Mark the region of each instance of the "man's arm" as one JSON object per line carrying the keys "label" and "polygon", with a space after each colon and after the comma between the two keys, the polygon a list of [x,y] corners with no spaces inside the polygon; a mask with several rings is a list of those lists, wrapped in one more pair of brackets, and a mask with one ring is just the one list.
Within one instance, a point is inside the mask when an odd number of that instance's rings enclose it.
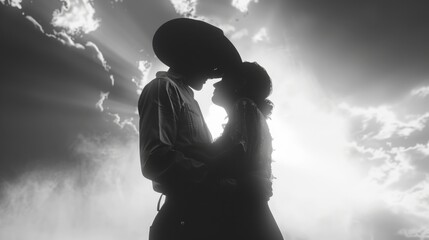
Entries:
{"label": "man's arm", "polygon": [[207,174],[207,168],[205,164],[192,158],[185,157],[181,151],[174,149],[177,137],[178,120],[182,106],[181,107],[180,96],[177,88],[165,79],[157,79],[148,84],[144,89],[139,100],[140,130],[140,152],[142,171],[144,176],[154,182],[154,190],[168,194],[172,192],[183,193],[188,191],[202,182],[205,178]]}

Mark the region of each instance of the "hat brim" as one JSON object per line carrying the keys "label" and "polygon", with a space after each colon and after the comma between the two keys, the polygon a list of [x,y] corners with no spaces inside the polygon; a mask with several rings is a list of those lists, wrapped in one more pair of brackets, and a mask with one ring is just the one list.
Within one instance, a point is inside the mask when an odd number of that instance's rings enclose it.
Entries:
{"label": "hat brim", "polygon": [[234,67],[242,62],[240,55],[237,50],[227,37],[223,33],[221,29],[202,21],[184,18],[177,18],[169,21],[163,24],[156,32],[153,38],[153,50],[157,57],[166,65],[179,71],[186,72],[205,72],[212,76],[212,78],[219,77],[228,69]]}

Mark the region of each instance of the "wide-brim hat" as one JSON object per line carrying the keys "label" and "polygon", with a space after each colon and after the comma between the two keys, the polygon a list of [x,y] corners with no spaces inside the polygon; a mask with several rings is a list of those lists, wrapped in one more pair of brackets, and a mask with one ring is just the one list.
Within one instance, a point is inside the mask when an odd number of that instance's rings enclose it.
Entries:
{"label": "wide-brim hat", "polygon": [[160,26],[154,35],[152,44],[154,52],[159,59],[165,64],[171,68],[183,73],[205,73],[212,77],[220,77],[226,71],[233,68],[242,62],[240,55],[234,46],[224,34],[222,30],[203,21],[185,18],[177,18],[169,21]]}

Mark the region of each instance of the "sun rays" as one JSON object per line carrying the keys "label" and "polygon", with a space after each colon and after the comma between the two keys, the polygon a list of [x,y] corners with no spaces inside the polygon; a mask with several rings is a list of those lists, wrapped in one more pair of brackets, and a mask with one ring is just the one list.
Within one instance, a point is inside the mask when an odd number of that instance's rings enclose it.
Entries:
{"label": "sun rays", "polygon": [[[418,82],[389,73],[380,81],[363,68],[370,64],[379,69],[372,52],[382,55],[384,46],[377,46],[379,42],[394,42],[398,52],[400,39],[380,39],[374,48],[354,38],[350,43],[341,41],[355,33],[354,24],[365,22],[354,9],[346,19],[325,16],[323,5],[299,12],[285,1],[134,1],[95,1],[85,0],[61,1],[57,11],[46,14],[37,1],[0,1],[0,7],[14,9],[25,23],[9,27],[16,33],[9,42],[21,47],[4,61],[10,84],[1,89],[12,97],[6,100],[6,127],[8,139],[16,135],[17,150],[45,157],[59,149],[73,149],[72,161],[86,161],[96,165],[97,169],[70,169],[67,173],[58,171],[20,170],[24,177],[5,192],[15,202],[16,212],[5,211],[10,205],[0,205],[0,211],[9,215],[0,221],[0,235],[10,239],[17,232],[38,239],[56,239],[66,233],[73,237],[91,240],[112,238],[122,235],[134,239],[145,234],[155,211],[156,196],[146,180],[140,175],[137,136],[138,117],[136,106],[140,91],[147,82],[154,78],[157,71],[167,69],[151,53],[152,35],[159,25],[169,19],[185,15],[217,23],[239,50],[244,60],[257,62],[267,70],[273,81],[273,92],[270,98],[275,106],[269,124],[274,146],[273,158],[274,192],[270,204],[282,230],[295,239],[369,240],[428,239],[428,158],[429,154],[428,131],[428,78]],[[211,102],[214,81],[208,81],[203,91],[195,93],[214,138],[222,134],[226,113]],[[87,173],[93,181],[80,189],[70,183]],[[390,28],[395,29],[408,18],[395,19]],[[92,136],[99,125],[102,137]],[[306,57],[316,61],[316,66],[308,64]],[[363,25],[357,31],[369,29],[373,26]],[[85,194],[85,202],[74,194]],[[63,154],[54,162],[61,165]],[[116,141],[116,138],[133,139],[129,141]],[[414,32],[405,32],[404,40]],[[360,57],[369,61],[360,65]],[[346,50],[345,59],[338,53]],[[5,14],[3,25],[9,20]],[[46,207],[54,210],[45,213]],[[66,137],[75,141],[65,142]],[[320,67],[328,77],[320,73]],[[77,137],[82,132],[86,137]]]}

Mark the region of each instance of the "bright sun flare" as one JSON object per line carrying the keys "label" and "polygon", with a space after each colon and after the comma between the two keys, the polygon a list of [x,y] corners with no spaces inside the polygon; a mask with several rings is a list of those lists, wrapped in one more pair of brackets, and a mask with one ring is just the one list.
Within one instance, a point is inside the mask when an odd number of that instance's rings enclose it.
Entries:
{"label": "bright sun flare", "polygon": [[[336,229],[332,222],[326,222],[327,218],[337,218],[335,222],[344,221],[348,223],[356,208],[368,208],[375,199],[375,192],[370,190],[369,186],[359,174],[358,170],[351,162],[348,150],[347,121],[340,113],[327,106],[329,101],[317,85],[317,81],[308,74],[301,68],[290,64],[285,71],[285,67],[279,64],[289,62],[282,56],[272,56],[271,60],[263,59],[258,59],[259,63],[267,68],[273,80],[273,93],[269,98],[275,103],[274,113],[268,121],[273,140],[273,155],[274,195],[270,202],[277,219],[289,228],[284,230],[312,228],[319,225],[327,225],[321,229]],[[226,113],[222,108],[211,104],[206,115],[206,121],[214,137],[219,136],[222,132],[222,126],[225,122]],[[213,89],[208,83],[204,90],[196,95],[199,102],[211,97]],[[313,233],[323,236],[323,232]],[[296,215],[298,206],[300,214]],[[340,215],[344,219],[337,219]]]}

